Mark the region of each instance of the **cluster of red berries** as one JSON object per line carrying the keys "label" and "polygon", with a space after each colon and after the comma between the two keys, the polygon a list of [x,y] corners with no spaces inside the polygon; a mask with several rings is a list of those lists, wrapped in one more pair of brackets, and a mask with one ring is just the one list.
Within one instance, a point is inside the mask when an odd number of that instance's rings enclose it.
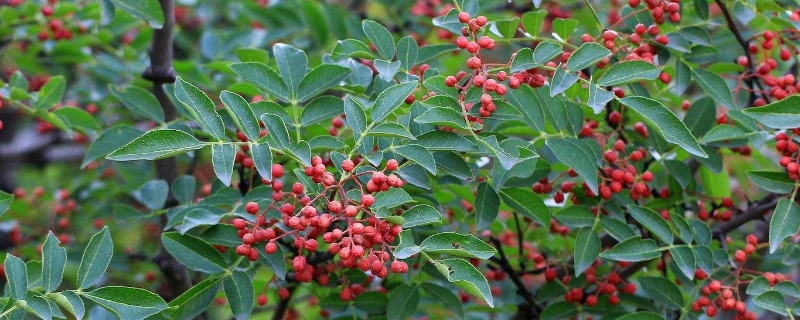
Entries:
{"label": "cluster of red berries", "polygon": [[[507,93],[508,87],[503,82],[508,81],[508,86],[514,88],[518,87],[520,83],[520,78],[510,77],[504,70],[493,74],[487,71],[480,55],[481,50],[493,50],[496,44],[495,40],[485,35],[479,36],[479,31],[488,24],[488,19],[483,16],[472,18],[468,12],[460,12],[457,19],[466,25],[462,30],[462,35],[456,39],[456,45],[472,55],[466,62],[466,68],[473,70],[470,80],[465,83],[460,84],[467,74],[462,71],[453,76],[445,77],[445,84],[450,87],[455,87],[464,92],[471,86],[482,88],[483,93],[480,98],[480,106],[476,115],[469,115],[468,120],[473,123],[483,124],[483,118],[490,117],[497,109],[492,94],[503,96]],[[470,112],[474,104],[466,103],[462,105],[466,112]]]}
{"label": "cluster of red berries", "polygon": [[[52,38],[57,41],[72,39],[73,35],[72,31],[66,26],[63,20],[59,19],[53,19],[53,16],[58,0],[49,0],[47,4],[43,5],[40,11],[45,18],[49,20],[46,27],[41,29],[38,34],[38,38],[41,42]],[[77,26],[78,33],[84,33],[88,30],[85,25],[78,23]]]}
{"label": "cluster of red berries", "polygon": [[[595,268],[600,264],[600,260],[596,260],[585,272],[586,276],[586,286],[595,285],[596,289],[592,294],[586,295],[585,290],[588,288],[573,288],[568,290],[565,295],[565,301],[573,303],[583,303],[589,307],[593,307],[597,305],[599,297],[603,295],[607,295],[609,304],[616,305],[620,303],[619,293],[631,295],[635,294],[637,288],[635,284],[627,282],[616,272],[611,272],[604,278],[598,278]],[[557,273],[556,269],[550,267],[545,269],[544,276],[547,282],[556,281]],[[564,285],[568,285],[571,279],[570,275],[564,275],[560,280]],[[627,266],[629,263],[621,261],[620,266]]]}
{"label": "cluster of red berries", "polygon": [[798,160],[798,156],[800,156],[798,144],[795,140],[796,136],[800,136],[800,128],[796,128],[785,132],[781,132],[776,135],[776,148],[782,155],[779,161],[780,165],[785,168],[790,178],[794,180],[800,180],[800,160]]}
{"label": "cluster of red berries", "polygon": [[[279,245],[287,245],[281,239],[293,238],[291,245],[300,253],[307,252],[310,256],[326,244],[328,253],[339,257],[339,264],[346,268],[359,268],[381,278],[386,277],[389,272],[404,273],[408,271],[407,263],[392,259],[390,246],[403,228],[376,217],[370,208],[375,202],[374,193],[404,186],[404,182],[394,174],[387,175],[385,171],[395,171],[399,165],[395,159],[388,160],[384,170],[379,170],[352,173],[358,164],[348,158],[341,162],[344,178],[338,180],[329,172],[322,158],[316,155],[303,172],[316,183],[322,184],[324,190],[313,198],[306,194],[303,184],[297,182],[292,185],[291,192],[283,192],[283,167],[277,164],[272,167],[273,180],[267,182],[273,189],[272,203],[263,210],[256,201],[245,204],[245,211],[255,216],[255,223],[239,218],[232,221],[243,243],[236,248],[236,253],[256,261],[259,254],[254,246],[264,243],[264,249],[267,254],[276,254]],[[308,262],[306,255],[300,254],[293,259],[292,264],[296,280],[303,282],[316,281],[327,284],[329,275],[335,271],[335,265],[329,263],[321,267]],[[348,199],[345,187],[346,183],[355,184],[362,194],[359,202]],[[280,211],[281,219],[267,219],[266,213],[271,210]],[[368,174],[372,176],[366,184],[361,183],[357,177]],[[341,196],[341,201],[332,199]]]}
{"label": "cluster of red berries", "polygon": [[[644,0],[645,5],[650,12],[653,19],[657,24],[663,24],[667,17],[672,23],[677,23],[681,20],[680,9],[680,0]],[[640,6],[642,1],[640,0],[628,0],[628,3],[631,8],[636,8]]]}
{"label": "cluster of red berries", "polygon": [[430,18],[434,18],[439,15],[444,15],[453,8],[453,5],[448,3],[442,7],[442,0],[417,0],[411,8],[410,12],[414,16],[422,16]]}

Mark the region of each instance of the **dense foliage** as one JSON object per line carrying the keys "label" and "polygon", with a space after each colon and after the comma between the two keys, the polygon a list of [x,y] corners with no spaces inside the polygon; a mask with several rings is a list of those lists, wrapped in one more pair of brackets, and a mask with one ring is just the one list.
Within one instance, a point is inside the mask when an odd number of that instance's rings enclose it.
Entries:
{"label": "dense foliage", "polygon": [[800,8],[797,0],[459,1],[163,0],[0,0],[0,189],[0,247],[7,251],[1,270],[0,318],[263,319],[424,319],[594,319],[793,318],[800,314],[800,245],[800,198],[800,84],[797,80]]}

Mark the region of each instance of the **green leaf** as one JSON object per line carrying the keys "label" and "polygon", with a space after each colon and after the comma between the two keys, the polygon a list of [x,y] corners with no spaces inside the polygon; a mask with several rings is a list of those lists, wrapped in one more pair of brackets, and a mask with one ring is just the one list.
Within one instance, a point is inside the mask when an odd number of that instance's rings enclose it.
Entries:
{"label": "green leaf", "polygon": [[783,194],[789,194],[795,187],[795,181],[788,177],[788,173],[784,171],[748,171],[747,173],[749,178],[754,184],[763,189],[768,191]]}
{"label": "green leaf", "polygon": [[376,48],[381,57],[385,59],[392,59],[395,54],[395,43],[391,33],[382,25],[372,20],[362,20],[362,28],[365,34]]}
{"label": "green leaf", "polygon": [[436,165],[435,160],[431,152],[427,149],[421,146],[414,144],[406,144],[393,149],[394,152],[406,158],[407,159],[416,163],[432,174],[436,174]]}
{"label": "green leaf", "polygon": [[592,228],[581,228],[576,236],[574,251],[575,263],[575,277],[579,276],[589,267],[593,264],[599,255],[601,248],[601,244],[599,236],[594,231]]}
{"label": "green leaf", "polygon": [[611,55],[611,51],[596,42],[587,42],[572,53],[567,63],[567,71],[578,71],[588,67]]}
{"label": "green leaf", "polygon": [[767,291],[753,298],[753,303],[758,306],[766,310],[780,314],[786,316],[788,315],[787,308],[784,298],[782,294],[776,291]]}
{"label": "green leaf", "polygon": [[404,221],[403,225],[402,225],[404,229],[409,229],[415,227],[429,224],[433,223],[437,223],[441,221],[441,215],[438,210],[431,206],[426,204],[421,204],[413,207],[409,209],[404,211],[403,215]]}
{"label": "green leaf", "polygon": [[315,1],[301,1],[300,5],[303,15],[303,19],[310,32],[310,36],[314,39],[314,43],[318,46],[323,46],[327,42],[329,33],[329,25],[326,19],[322,4]]}
{"label": "green leaf", "polygon": [[699,175],[706,192],[706,195],[712,198],[719,198],[730,197],[732,193],[730,182],[731,180],[727,171],[723,170],[718,173],[712,172],[710,168],[706,166],[700,166],[698,170]]}
{"label": "green leaf", "polygon": [[386,191],[381,192],[377,193],[375,197],[375,201],[373,205],[374,208],[392,208],[409,202],[413,202],[413,198],[404,190],[400,188],[393,188]]}
{"label": "green leaf", "polygon": [[238,59],[242,62],[258,62],[267,63],[269,59],[269,52],[263,49],[255,48],[237,48],[234,52]]}
{"label": "green leaf", "polygon": [[178,319],[185,320],[192,319],[211,306],[219,288],[222,277],[211,277],[197,284],[173,300],[169,302],[169,309],[165,312],[168,319]]}
{"label": "green leaf", "polygon": [[226,186],[230,186],[233,172],[236,155],[236,147],[234,144],[216,144],[212,145],[212,165],[217,178]]}
{"label": "green leaf", "polygon": [[225,128],[222,119],[216,110],[213,102],[203,91],[179,77],[178,77],[175,84],[175,95],[178,101],[185,106],[192,116],[204,130],[213,136],[217,140],[222,141],[225,137]]}
{"label": "green leaf", "polygon": [[220,95],[220,100],[226,105],[226,109],[229,113],[236,124],[250,141],[255,141],[259,139],[260,129],[257,117],[248,102],[241,95],[225,90]]}
{"label": "green leaf", "polygon": [[656,313],[652,312],[638,312],[630,314],[629,314],[616,318],[616,320],[664,320],[664,317]]}
{"label": "green leaf", "polygon": [[270,148],[267,143],[254,143],[250,142],[249,145],[251,154],[256,168],[260,176],[264,179],[271,181],[272,179],[272,156]]}
{"label": "green leaf", "polygon": [[287,270],[286,262],[286,258],[287,254],[281,245],[277,246],[278,250],[272,254],[267,254],[263,245],[261,246],[257,246],[257,250],[259,251],[259,257],[258,261],[265,266],[271,271],[275,274],[275,276],[282,280],[286,278]]}
{"label": "green leaf", "polygon": [[429,282],[424,282],[420,285],[427,294],[432,296],[442,304],[446,310],[452,311],[456,318],[463,319],[464,315],[463,305],[457,296],[449,289],[439,285]]}
{"label": "green leaf", "polygon": [[44,244],[42,247],[42,286],[46,292],[51,292],[57,290],[62,281],[63,275],[67,260],[67,256],[66,249],[58,245],[61,243],[51,230],[48,234]]}
{"label": "green leaf", "polygon": [[579,228],[593,226],[596,218],[588,207],[581,205],[572,205],[557,212],[553,215],[556,220],[572,228]]}
{"label": "green leaf", "polygon": [[536,92],[530,86],[522,85],[514,90],[510,90],[506,93],[505,97],[509,104],[515,107],[522,115],[525,122],[526,123],[537,130],[542,131],[545,129],[545,116],[542,104]]}
{"label": "green leaf", "polygon": [[175,197],[180,203],[187,203],[191,202],[195,192],[196,188],[196,180],[194,176],[188,175],[183,175],[176,178],[171,187],[172,193]]}
{"label": "green leaf", "polygon": [[389,301],[386,310],[387,318],[391,320],[399,320],[406,319],[413,315],[415,312],[419,303],[420,297],[419,291],[417,285],[400,284],[399,286],[395,287],[389,295]]}
{"label": "green leaf", "polygon": [[169,187],[167,181],[160,179],[152,180],[144,184],[139,191],[138,200],[150,210],[157,210],[163,208],[168,197],[169,191]]}
{"label": "green leaf", "polygon": [[564,92],[570,87],[577,82],[579,78],[578,74],[564,70],[560,64],[556,69],[555,73],[551,81],[550,92],[550,96],[552,97]]}
{"label": "green leaf", "polygon": [[695,138],[684,124],[680,121],[678,117],[662,104],[656,100],[635,96],[620,99],[621,102],[629,107],[648,121],[669,142],[677,144],[690,153],[699,157],[706,158],[709,157],[700,146]]}
{"label": "green leaf", "polygon": [[[365,312],[370,315],[382,315],[388,312],[387,306],[390,304],[390,298],[384,293],[373,291],[371,292],[365,292],[357,296],[353,302],[356,308]],[[397,288],[390,293],[395,294]],[[337,293],[336,297],[341,300]]]}
{"label": "green leaf", "polygon": [[229,276],[224,278],[223,283],[225,294],[232,313],[237,320],[244,320],[249,319],[252,311],[255,298],[254,297],[254,288],[253,283],[250,277],[246,272],[235,270]]}
{"label": "green leaf", "polygon": [[93,161],[101,157],[104,157],[116,150],[129,143],[137,137],[141,136],[143,132],[140,130],[130,125],[120,124],[108,129],[93,141],[86,152],[84,159],[81,165],[82,170]]}
{"label": "green leaf", "polygon": [[547,12],[543,10],[536,10],[532,11],[529,11],[522,15],[521,21],[525,31],[529,34],[533,36],[538,36],[541,30],[544,23]]}
{"label": "green leaf", "polygon": [[416,245],[414,241],[413,231],[409,229],[406,229],[400,233],[399,238],[399,242],[393,253],[396,258],[401,259],[406,259],[422,251],[422,248]]}
{"label": "green leaf", "polygon": [[349,76],[352,71],[348,68],[332,64],[322,64],[313,69],[307,74],[302,79],[298,86],[297,100],[303,102],[313,97],[317,94],[332,87],[336,86],[343,80]]}
{"label": "green leaf", "polygon": [[410,36],[402,37],[398,42],[397,47],[397,60],[401,63],[401,67],[406,70],[410,70],[416,62],[418,55],[418,50],[419,50],[417,42]]}
{"label": "green leaf", "polygon": [[657,244],[651,239],[642,239],[641,236],[635,236],[627,239],[619,243],[611,249],[600,253],[600,257],[617,261],[626,261],[631,262],[651,260],[661,256],[661,251]]}
{"label": "green leaf", "polygon": [[261,114],[261,120],[266,128],[268,133],[267,138],[275,142],[275,147],[279,149],[289,148],[292,147],[291,139],[286,125],[281,117],[277,115],[269,113]]}
{"label": "green leaf", "polygon": [[594,84],[589,84],[589,93],[587,101],[587,105],[593,110],[595,114],[598,114],[604,110],[606,105],[614,98],[614,93],[605,90]]}
{"label": "green leaf", "polygon": [[164,113],[156,97],[149,91],[139,87],[133,86],[126,86],[122,87],[114,86],[109,86],[109,92],[122,102],[124,106],[132,112],[137,115],[160,123],[164,123]]}
{"label": "green leaf", "polygon": [[101,130],[99,125],[92,115],[82,109],[74,107],[60,107],[51,113],[61,119],[70,129],[85,133],[87,133]]}
{"label": "green leaf", "polygon": [[469,128],[462,115],[453,109],[444,107],[433,107],[428,109],[414,120],[415,122],[425,124],[432,124],[440,126],[461,129],[466,130]]}
{"label": "green leaf", "polygon": [[322,96],[315,99],[306,104],[303,108],[300,122],[302,126],[307,126],[318,123],[325,120],[328,120],[344,113],[344,103],[341,98],[330,96]]}
{"label": "green leaf", "polygon": [[52,319],[53,315],[52,311],[48,302],[41,296],[33,292],[28,292],[24,298],[24,309],[29,312],[35,315],[41,319]]}
{"label": "green leaf", "polygon": [[115,6],[111,0],[100,0],[101,14],[101,22],[103,26],[108,25],[113,19],[115,15]]}
{"label": "green leaf", "polygon": [[691,69],[693,77],[703,90],[715,101],[730,110],[734,110],[738,109],[734,102],[731,91],[721,77],[715,73],[701,68],[695,68]]}
{"label": "green leaf", "polygon": [[770,253],[774,253],[781,245],[784,239],[796,234],[800,228],[800,207],[794,202],[788,199],[784,198],[779,200],[777,205],[772,214],[769,225],[769,235]]}
{"label": "green leaf", "polygon": [[353,130],[353,135],[356,139],[363,134],[367,127],[367,121],[366,114],[361,104],[348,95],[345,100],[344,105],[344,112],[346,116],[345,118],[349,127]]}
{"label": "green leaf", "polygon": [[339,40],[336,45],[333,49],[331,53],[331,57],[335,60],[341,60],[350,57],[356,58],[360,58],[372,60],[375,58],[370,49],[368,45],[358,40],[354,39],[346,39],[344,40]]}
{"label": "green leaf", "polygon": [[523,48],[514,54],[510,68],[510,72],[513,73],[526,70],[537,66],[533,59],[533,51],[529,48]]}
{"label": "green leaf", "polygon": [[723,143],[732,142],[729,140],[736,140],[747,139],[748,134],[741,129],[735,126],[731,125],[724,124],[720,124],[713,127],[700,141],[701,143],[706,144]]}
{"label": "green leaf", "polygon": [[791,95],[786,98],[761,107],[750,108],[741,111],[746,115],[769,127],[777,129],[789,129],[796,128],[800,122],[800,108],[796,107],[800,104],[800,95]]}
{"label": "green leaf", "polygon": [[93,301],[122,319],[142,319],[160,312],[168,307],[166,302],[159,296],[147,290],[139,288],[116,286],[110,286],[96,289],[82,294],[85,297]]}
{"label": "green leaf", "polygon": [[562,54],[563,50],[561,44],[549,41],[545,41],[538,44],[535,48],[533,52],[533,60],[536,65],[540,65],[545,63]]}
{"label": "green leaf", "polygon": [[500,195],[502,198],[504,203],[513,208],[518,213],[533,220],[548,229],[550,225],[550,215],[549,210],[540,196],[534,193],[528,188],[505,188],[500,190]]}
{"label": "green leaf", "polygon": [[626,61],[613,64],[597,81],[597,86],[611,86],[645,80],[654,80],[660,75],[661,70],[654,65],[645,61],[637,60]]}
{"label": "green leaf", "polygon": [[376,99],[372,109],[372,114],[373,122],[379,122],[385,118],[401,105],[404,101],[418,86],[418,81],[411,81],[392,86],[380,93]]}
{"label": "green leaf", "polygon": [[676,58],[675,62],[674,79],[675,86],[673,91],[676,95],[680,95],[684,93],[688,87],[691,81],[691,69],[684,63]]}
{"label": "green leaf", "polygon": [[694,274],[697,267],[695,256],[695,254],[691,247],[687,246],[678,246],[670,249],[670,253],[673,259],[676,263],[683,274],[690,279],[694,279]]}
{"label": "green leaf", "polygon": [[287,84],[278,72],[262,63],[256,62],[244,62],[242,63],[236,63],[229,66],[234,72],[246,80],[254,84],[271,95],[283,101],[289,102],[291,100],[289,88]]}
{"label": "green leaf", "polygon": [[440,260],[431,260],[431,262],[444,277],[455,285],[476,297],[483,299],[490,307],[494,308],[494,302],[488,282],[482,273],[476,269],[473,265],[464,259],[455,258]]}
{"label": "green leaf", "polygon": [[27,289],[28,283],[27,268],[24,262],[17,257],[9,253],[6,256],[4,264],[4,268],[6,275],[6,280],[8,283],[8,292],[10,295],[11,300],[17,300],[24,299]]}
{"label": "green leaf", "polygon": [[368,135],[373,136],[383,137],[402,138],[408,138],[412,140],[416,138],[408,131],[405,126],[395,123],[390,122],[386,122],[377,125],[368,132]]}
{"label": "green leaf", "polygon": [[571,138],[548,138],[545,143],[551,150],[559,161],[565,164],[574,170],[587,184],[594,194],[598,194],[598,179],[597,175],[598,165],[595,160],[595,151],[579,139]]}
{"label": "green leaf", "polygon": [[177,232],[167,232],[162,234],[162,242],[166,250],[180,262],[190,269],[201,272],[208,273],[223,272],[228,267],[222,254],[212,246],[203,240],[194,236],[186,234],[182,235]]}
{"label": "green leaf", "polygon": [[557,301],[559,302],[550,303],[544,308],[541,314],[541,320],[553,320],[570,319],[577,315],[578,311],[577,307],[573,303],[569,303],[564,301]]}
{"label": "green leaf", "polygon": [[557,18],[552,21],[552,29],[565,43],[571,35],[572,35],[579,24],[578,20],[567,18],[568,19],[561,18]]}
{"label": "green leaf", "polygon": [[679,309],[683,307],[684,303],[684,299],[680,290],[674,282],[662,277],[658,277],[644,276],[639,278],[639,282],[641,287],[648,296],[657,302],[665,305],[669,307]]}
{"label": "green leaf", "polygon": [[466,234],[462,234],[451,232],[441,232],[424,239],[420,245],[423,251],[430,253],[439,253],[462,257],[477,258],[485,260],[495,255],[496,251],[493,247],[472,235]]}
{"label": "green leaf", "polygon": [[308,59],[305,52],[288,44],[278,43],[273,46],[273,52],[277,66],[281,76],[288,86],[293,97],[297,96],[299,85],[307,71],[308,63]]}
{"label": "green leaf", "polygon": [[709,97],[704,97],[694,102],[686,113],[683,120],[693,135],[697,137],[704,136],[716,123],[716,108],[713,101]]}
{"label": "green leaf", "polygon": [[646,207],[633,205],[629,205],[628,208],[630,215],[643,226],[654,234],[660,239],[667,244],[672,244],[674,240],[674,236],[671,228],[669,224],[660,214]]}
{"label": "green leaf", "polygon": [[479,230],[486,230],[496,218],[499,212],[500,200],[495,190],[486,181],[479,184],[475,198],[474,209],[476,221],[476,228]]}
{"label": "green leaf", "polygon": [[76,282],[78,289],[85,289],[95,284],[104,274],[111,260],[113,253],[113,244],[107,225],[92,237],[86,246],[79,265]]}
{"label": "green leaf", "polygon": [[0,217],[10,208],[12,203],[14,199],[14,195],[13,194],[9,194],[2,191],[0,191]]}
{"label": "green leaf", "polygon": [[66,311],[77,319],[83,319],[85,312],[85,307],[83,301],[75,292],[71,291],[65,291],[61,292],[56,292],[48,294],[46,297],[54,302],[62,309]]}
{"label": "green leaf", "polygon": [[161,6],[157,0],[110,0],[118,7],[133,16],[139,18],[146,20],[153,29],[160,29],[163,27],[164,19],[164,15]]}
{"label": "green leaf", "polygon": [[39,98],[35,105],[35,108],[40,109],[47,109],[51,108],[57,104],[62,100],[66,87],[66,81],[64,77],[60,75],[49,78],[47,82],[43,85],[39,91]]}

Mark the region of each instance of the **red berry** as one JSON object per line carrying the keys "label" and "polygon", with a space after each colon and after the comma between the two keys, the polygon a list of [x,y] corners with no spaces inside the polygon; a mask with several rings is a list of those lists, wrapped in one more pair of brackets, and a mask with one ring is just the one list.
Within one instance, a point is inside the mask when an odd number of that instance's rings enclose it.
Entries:
{"label": "red berry", "polygon": [[467,23],[471,18],[470,14],[467,12],[460,12],[458,15],[458,20],[462,23]]}
{"label": "red berry", "polygon": [[368,194],[364,194],[361,198],[361,203],[366,207],[370,207],[373,203],[374,205],[375,200],[374,196]]}
{"label": "red berry", "polygon": [[355,165],[353,161],[349,159],[346,159],[342,161],[342,170],[346,172],[350,172],[354,169]]}
{"label": "red berry", "polygon": [[263,306],[267,304],[268,301],[266,295],[264,294],[260,294],[257,299],[257,302],[259,306]]}
{"label": "red berry", "polygon": [[395,159],[389,159],[386,164],[386,169],[390,171],[392,171],[397,170],[397,169],[399,165],[397,160]]}
{"label": "red berry", "polygon": [[251,201],[246,204],[245,207],[246,212],[250,213],[251,214],[257,214],[259,210],[259,206],[258,203]]}
{"label": "red berry", "polygon": [[272,173],[273,179],[281,178],[284,174],[284,169],[282,165],[278,164],[273,164],[272,169]]}
{"label": "red berry", "polygon": [[[271,241],[265,245],[265,252],[268,254],[274,254],[277,250],[277,244]],[[269,230],[271,230],[270,228]]]}

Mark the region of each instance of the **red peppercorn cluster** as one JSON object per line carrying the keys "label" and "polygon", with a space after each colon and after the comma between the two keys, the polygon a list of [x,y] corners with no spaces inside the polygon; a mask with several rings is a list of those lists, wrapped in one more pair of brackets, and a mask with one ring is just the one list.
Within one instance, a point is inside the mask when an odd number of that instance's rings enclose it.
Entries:
{"label": "red peppercorn cluster", "polygon": [[[644,0],[644,3],[649,11],[654,21],[658,24],[663,24],[667,18],[673,23],[677,23],[681,20],[680,9],[680,0]],[[642,2],[641,0],[628,0],[628,3],[631,8],[636,8],[640,6]]]}
{"label": "red peppercorn cluster", "polygon": [[63,20],[53,18],[55,8],[58,4],[58,0],[50,0],[42,6],[40,11],[43,16],[48,20],[47,25],[40,29],[38,34],[38,38],[41,42],[51,38],[56,41],[65,40],[69,40],[73,38],[73,30],[77,30],[81,34],[86,32],[87,30],[86,26],[80,23],[73,23],[67,26]]}
{"label": "red peppercorn cluster", "polygon": [[800,156],[798,144],[795,140],[800,134],[800,128],[797,128],[779,133],[776,136],[776,149],[783,154],[779,162],[780,165],[785,168],[791,179],[796,180],[800,180]]}
{"label": "red peppercorn cluster", "polygon": [[[584,304],[589,307],[593,307],[597,305],[600,297],[606,295],[609,303],[615,305],[620,303],[619,294],[626,294],[631,295],[635,294],[637,288],[635,284],[626,281],[616,272],[611,272],[604,278],[599,278],[595,268],[600,265],[600,260],[596,260],[585,272],[586,276],[586,280],[584,286],[569,289],[565,294],[565,301],[580,304]],[[551,267],[547,267],[544,273],[545,281],[550,282],[555,281],[557,277],[557,270]],[[572,278],[568,275],[564,275],[560,280],[563,285],[567,286]],[[628,266],[627,262],[621,262],[620,266]],[[594,287],[593,291],[588,290]]]}
{"label": "red peppercorn cluster", "polygon": [[[480,106],[477,111],[477,116],[474,112],[467,117],[473,123],[483,124],[483,118],[490,117],[497,109],[494,102],[495,98],[492,94],[503,96],[507,93],[508,87],[503,82],[508,81],[508,86],[514,88],[518,87],[521,79],[510,77],[504,70],[493,74],[488,71],[480,55],[481,50],[493,50],[496,44],[495,40],[485,35],[481,35],[481,30],[488,24],[488,19],[483,16],[472,18],[468,12],[460,12],[457,19],[466,25],[462,30],[462,35],[456,39],[456,45],[472,55],[466,62],[466,68],[473,70],[469,81],[462,83],[467,74],[462,71],[453,76],[446,77],[445,84],[450,87],[457,87],[462,93],[472,86],[482,88],[483,93],[479,100]],[[471,103],[464,103],[462,108],[469,113],[475,104]]]}
{"label": "red peppercorn cluster", "polygon": [[[254,261],[258,259],[259,254],[255,247],[262,244],[267,255],[276,253],[280,245],[289,245],[302,254],[296,256],[291,262],[296,280],[303,282],[317,281],[327,283],[329,275],[335,271],[335,264],[316,265],[308,260],[315,253],[322,250],[339,257],[339,265],[345,268],[359,268],[383,279],[390,273],[404,273],[408,271],[407,263],[392,258],[390,245],[401,232],[403,228],[376,217],[371,208],[375,201],[375,193],[404,186],[404,181],[394,174],[386,174],[400,167],[395,159],[388,160],[384,170],[371,170],[355,173],[354,169],[358,164],[349,159],[342,161],[343,177],[339,180],[329,171],[321,157],[315,156],[303,172],[314,182],[323,185],[323,191],[313,197],[307,194],[304,185],[298,182],[294,183],[289,192],[285,192],[282,180],[285,171],[281,165],[275,164],[272,169],[273,181],[265,181],[273,188],[272,203],[266,208],[261,208],[257,202],[250,202],[244,205],[245,212],[255,216],[255,223],[241,218],[231,221],[243,243],[236,248],[236,253]],[[362,194],[359,200],[348,198],[347,189],[358,188]],[[278,210],[281,219],[268,219],[267,212],[271,210]],[[363,184],[358,178],[369,174],[369,180]]]}

